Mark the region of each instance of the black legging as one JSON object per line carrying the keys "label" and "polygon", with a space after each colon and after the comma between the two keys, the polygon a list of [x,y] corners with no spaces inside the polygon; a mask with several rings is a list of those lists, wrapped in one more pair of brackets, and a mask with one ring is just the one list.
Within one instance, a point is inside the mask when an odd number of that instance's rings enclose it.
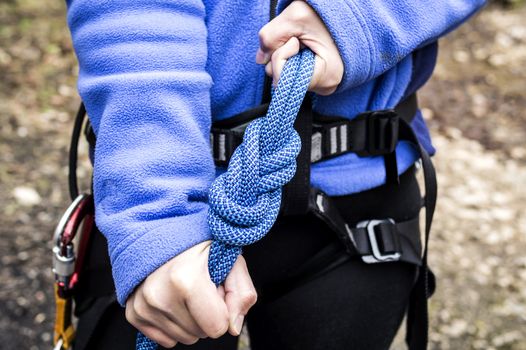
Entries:
{"label": "black legging", "polygon": [[[335,349],[388,349],[402,321],[416,273],[415,266],[400,262],[365,264],[359,258],[354,258],[313,279],[309,279],[277,296],[267,297],[266,291],[272,290],[272,286],[282,284],[284,278],[291,275],[321,249],[337,241],[336,235],[327,228],[325,224],[311,215],[280,218],[265,238],[244,250],[244,256],[258,293],[262,291],[262,296],[248,314],[247,321],[252,350],[322,349],[326,350]],[[348,224],[355,224],[363,220],[389,218],[402,221],[415,217],[421,208],[421,196],[413,168],[401,176],[399,186],[387,185],[357,194],[333,198]],[[114,301],[106,311],[86,349],[133,350],[135,345],[136,330],[126,322],[123,310]],[[217,340],[204,339],[191,346],[177,345],[175,349],[212,350],[232,350],[237,348],[237,338],[227,335]],[[86,323],[81,316],[79,326],[79,333]],[[342,249],[338,254],[345,254]]]}

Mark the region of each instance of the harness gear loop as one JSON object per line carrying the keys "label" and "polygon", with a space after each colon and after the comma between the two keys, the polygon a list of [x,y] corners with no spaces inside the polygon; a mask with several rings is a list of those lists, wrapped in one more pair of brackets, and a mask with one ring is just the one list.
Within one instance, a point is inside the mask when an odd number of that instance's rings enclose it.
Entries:
{"label": "harness gear loop", "polygon": [[[282,187],[291,180],[296,171],[296,160],[301,148],[301,140],[293,126],[309,85],[314,69],[314,54],[307,48],[288,60],[282,72],[277,87],[273,92],[268,111],[265,117],[256,119],[248,125],[241,144],[234,152],[228,166],[227,172],[215,179],[210,188],[208,222],[213,238],[209,259],[209,270],[212,281],[217,285],[224,281],[242,250],[243,246],[251,244],[261,239],[272,227],[279,213],[281,205]],[[157,350],[157,345],[139,332],[137,339],[137,350]]]}

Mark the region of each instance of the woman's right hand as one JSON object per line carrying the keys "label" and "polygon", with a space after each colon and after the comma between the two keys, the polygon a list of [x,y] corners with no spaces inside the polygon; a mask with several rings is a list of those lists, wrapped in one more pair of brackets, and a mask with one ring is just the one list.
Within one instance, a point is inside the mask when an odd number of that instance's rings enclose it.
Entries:
{"label": "woman's right hand", "polygon": [[302,46],[308,47],[316,54],[315,58],[316,62],[309,90],[321,95],[330,95],[336,90],[343,77],[344,65],[338,49],[327,27],[312,7],[306,1],[292,1],[281,13],[263,27],[259,32],[260,46],[256,55],[256,63],[266,65],[265,70],[268,75],[273,77],[273,84],[276,86],[287,59],[297,54]]}
{"label": "woman's right hand", "polygon": [[187,250],[170,260],[155,271],[144,280],[131,295],[126,302],[126,318],[135,327],[150,339],[167,348],[171,348],[179,342],[188,345],[195,343],[201,338],[217,338],[228,332],[234,336],[239,335],[243,324],[244,317],[256,301],[257,295],[248,271],[244,258],[239,256],[233,268],[222,286],[216,287],[210,279],[208,268],[208,259],[211,242],[205,241]]}

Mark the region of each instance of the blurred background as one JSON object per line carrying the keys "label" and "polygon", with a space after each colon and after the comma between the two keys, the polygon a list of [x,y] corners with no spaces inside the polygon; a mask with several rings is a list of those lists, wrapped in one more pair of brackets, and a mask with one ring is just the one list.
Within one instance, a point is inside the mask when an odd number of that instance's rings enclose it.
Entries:
{"label": "blurred background", "polygon": [[[439,152],[435,158],[440,186],[438,207],[430,247],[431,265],[439,279],[438,290],[431,302],[430,349],[526,349],[526,80],[526,6],[524,1],[494,1],[461,29],[441,41],[441,53],[435,75],[420,94],[420,101]],[[65,4],[58,0],[0,0],[0,349],[50,349],[54,312],[51,265],[51,236],[57,221],[68,204],[67,183],[67,152],[74,113],[79,101],[75,88],[77,67],[65,21]],[[86,188],[91,173],[84,150],[79,174]],[[392,348],[404,349],[398,341]]]}

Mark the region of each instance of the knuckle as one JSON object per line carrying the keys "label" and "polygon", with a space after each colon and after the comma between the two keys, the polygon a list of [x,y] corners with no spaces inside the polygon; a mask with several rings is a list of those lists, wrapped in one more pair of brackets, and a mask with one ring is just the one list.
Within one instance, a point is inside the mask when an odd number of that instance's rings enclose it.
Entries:
{"label": "knuckle", "polygon": [[132,310],[132,306],[127,306],[125,309],[125,317],[128,322],[134,326],[137,326],[137,322],[134,311]]}
{"label": "knuckle", "polygon": [[251,290],[252,291],[246,291],[241,294],[240,297],[241,302],[243,306],[250,307],[254,305],[257,301],[257,294],[255,291]]}
{"label": "knuckle", "polygon": [[335,92],[336,91],[336,87],[332,88],[321,88],[314,91],[319,95],[324,96],[328,96]]}
{"label": "knuckle", "polygon": [[146,288],[143,290],[143,294],[144,302],[148,305],[155,308],[158,308],[159,301],[155,292],[152,288]]}
{"label": "knuckle", "polygon": [[186,299],[191,295],[192,289],[192,282],[189,278],[185,278],[185,277],[178,273],[172,273],[170,276],[170,281],[177,295],[184,299]]}
{"label": "knuckle", "polygon": [[329,79],[328,90],[332,91],[331,92],[331,93],[335,91],[341,82],[342,81],[342,77],[337,75],[332,75]]}
{"label": "knuckle", "polygon": [[269,48],[271,45],[271,38],[269,30],[267,26],[264,26],[259,32],[258,34],[260,42],[264,49],[265,48]]}
{"label": "knuckle", "polygon": [[147,306],[144,302],[140,301],[143,299],[136,297],[133,302],[133,312],[136,319],[140,321],[142,320],[146,320],[147,318],[147,312],[148,314]]}
{"label": "knuckle", "polygon": [[294,6],[293,7],[289,13],[290,19],[294,22],[298,23],[302,23],[307,22],[310,16],[310,12],[303,2],[295,2],[290,6]]}
{"label": "knuckle", "polygon": [[271,60],[272,62],[276,62],[283,58],[284,58],[284,54],[281,49],[277,49],[276,52],[275,50],[271,56]]}
{"label": "knuckle", "polygon": [[265,66],[265,71],[267,75],[272,76],[273,72],[271,64],[270,63]]}
{"label": "knuckle", "polygon": [[215,323],[215,327],[210,329],[207,333],[208,337],[213,338],[211,339],[216,339],[220,337],[226,333],[228,329],[228,321],[226,318],[221,322]]}
{"label": "knuckle", "polygon": [[158,344],[165,348],[172,348],[176,346],[177,345],[177,341],[170,339],[171,340],[165,339],[158,341]]}
{"label": "knuckle", "polygon": [[180,342],[185,345],[192,345],[196,343],[200,339],[197,337],[191,336],[187,336],[181,339],[180,338]]}
{"label": "knuckle", "polygon": [[158,344],[165,348],[173,348],[177,343],[178,342],[174,339],[170,338],[165,335],[158,329],[153,327],[148,326],[137,329],[142,332],[144,335]]}

